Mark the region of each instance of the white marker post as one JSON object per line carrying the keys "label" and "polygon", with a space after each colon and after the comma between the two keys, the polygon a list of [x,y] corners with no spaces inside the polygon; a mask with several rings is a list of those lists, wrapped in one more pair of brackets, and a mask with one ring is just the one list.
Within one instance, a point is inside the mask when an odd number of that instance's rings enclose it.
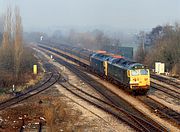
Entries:
{"label": "white marker post", "polygon": [[53,55],[51,55],[50,58],[53,59]]}
{"label": "white marker post", "polygon": [[165,70],[165,64],[160,62],[155,62],[155,72],[159,74],[164,74]]}
{"label": "white marker post", "polygon": [[43,36],[41,36],[40,39],[41,42],[43,40]]}
{"label": "white marker post", "polygon": [[13,83],[12,91],[15,92],[15,85]]}

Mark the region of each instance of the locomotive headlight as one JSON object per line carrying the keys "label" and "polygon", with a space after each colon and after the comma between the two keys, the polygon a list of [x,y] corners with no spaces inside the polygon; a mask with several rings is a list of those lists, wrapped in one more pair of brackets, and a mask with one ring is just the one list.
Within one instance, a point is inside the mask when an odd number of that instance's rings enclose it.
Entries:
{"label": "locomotive headlight", "polygon": [[133,81],[136,81],[136,78],[133,78]]}
{"label": "locomotive headlight", "polygon": [[145,81],[149,80],[147,79],[149,78],[144,78]]}

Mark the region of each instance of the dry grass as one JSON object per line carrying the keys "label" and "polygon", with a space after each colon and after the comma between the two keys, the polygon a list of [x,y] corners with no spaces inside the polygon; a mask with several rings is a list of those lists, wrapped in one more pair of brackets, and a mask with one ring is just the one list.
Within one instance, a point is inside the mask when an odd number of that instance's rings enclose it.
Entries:
{"label": "dry grass", "polygon": [[47,124],[49,127],[48,131],[51,132],[53,132],[53,128],[54,128],[53,124],[55,116],[54,115],[54,108],[52,107],[47,107],[49,108],[44,108],[44,114]]}
{"label": "dry grass", "polygon": [[61,130],[65,131],[69,131],[80,130],[81,128],[76,126],[75,124],[81,120],[80,117],[82,114],[81,112],[73,109],[72,106],[69,105],[65,102],[68,100],[64,100],[64,98],[59,96],[58,91],[56,90],[49,90],[45,93],[43,94],[51,93],[51,95],[49,96],[41,96],[41,98],[39,99],[43,100],[44,117],[45,117],[47,123],[48,131],[51,132],[55,132]]}
{"label": "dry grass", "polygon": [[39,81],[43,79],[44,75],[44,74],[40,68],[39,72],[40,71],[38,75],[34,75],[31,73],[26,73],[22,76],[21,77],[20,79],[15,81],[13,78],[13,77],[10,73],[8,74],[5,72],[0,72],[0,73],[4,73],[5,74],[1,74],[0,77],[0,90],[3,92],[0,92],[0,96],[6,92],[11,92],[12,90],[12,86],[15,85],[16,91],[22,91],[29,87],[34,85],[38,83]]}
{"label": "dry grass", "polygon": [[26,84],[27,87],[32,86],[39,82],[39,81],[43,79],[44,75],[44,73],[40,73],[36,76],[30,77],[28,82]]}
{"label": "dry grass", "polygon": [[[73,106],[69,104],[70,102],[67,98],[60,94],[58,90],[57,91],[54,87],[50,87],[52,88],[48,90],[39,95],[24,101],[22,104],[12,108],[5,111],[0,112],[0,117],[2,117],[2,119],[7,119],[7,121],[1,126],[3,129],[0,128],[0,131],[7,131],[12,130],[13,127],[18,127],[23,122],[20,122],[18,118],[24,116],[25,114],[27,118],[36,118],[36,122],[38,121],[39,117],[41,117],[45,118],[44,130],[48,132],[57,132],[62,130],[66,132],[79,131],[83,131],[87,129],[88,130],[89,128],[96,127],[96,124],[93,124],[93,122],[87,122],[86,118],[82,118],[82,112],[77,110],[73,108]],[[17,121],[17,123],[13,125],[13,121]],[[13,131],[15,130],[17,129],[13,129]],[[31,122],[32,124],[32,119]]]}

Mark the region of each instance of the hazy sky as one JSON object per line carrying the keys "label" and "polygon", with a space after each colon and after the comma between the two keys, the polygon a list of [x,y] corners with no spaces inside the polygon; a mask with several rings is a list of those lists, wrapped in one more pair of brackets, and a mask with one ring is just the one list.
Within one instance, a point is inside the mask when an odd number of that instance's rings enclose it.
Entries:
{"label": "hazy sky", "polygon": [[180,0],[0,0],[0,14],[5,11],[5,8],[10,4],[19,6],[21,13],[25,29],[36,28],[48,28],[58,26],[107,26],[119,28],[138,29],[144,29],[151,28],[157,25],[160,25],[168,23],[180,22]]}

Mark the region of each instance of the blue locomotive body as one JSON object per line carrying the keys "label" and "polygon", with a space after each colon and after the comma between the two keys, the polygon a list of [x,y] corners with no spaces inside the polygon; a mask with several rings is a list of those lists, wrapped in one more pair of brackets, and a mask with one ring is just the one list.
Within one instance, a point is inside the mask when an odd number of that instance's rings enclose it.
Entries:
{"label": "blue locomotive body", "polygon": [[146,92],[149,89],[150,83],[149,69],[146,69],[142,64],[124,59],[125,58],[116,58],[111,55],[100,53],[96,53],[91,56],[90,57],[90,64],[91,68],[97,72],[101,75],[106,77],[107,78],[123,85],[128,89],[135,91],[142,90]]}

